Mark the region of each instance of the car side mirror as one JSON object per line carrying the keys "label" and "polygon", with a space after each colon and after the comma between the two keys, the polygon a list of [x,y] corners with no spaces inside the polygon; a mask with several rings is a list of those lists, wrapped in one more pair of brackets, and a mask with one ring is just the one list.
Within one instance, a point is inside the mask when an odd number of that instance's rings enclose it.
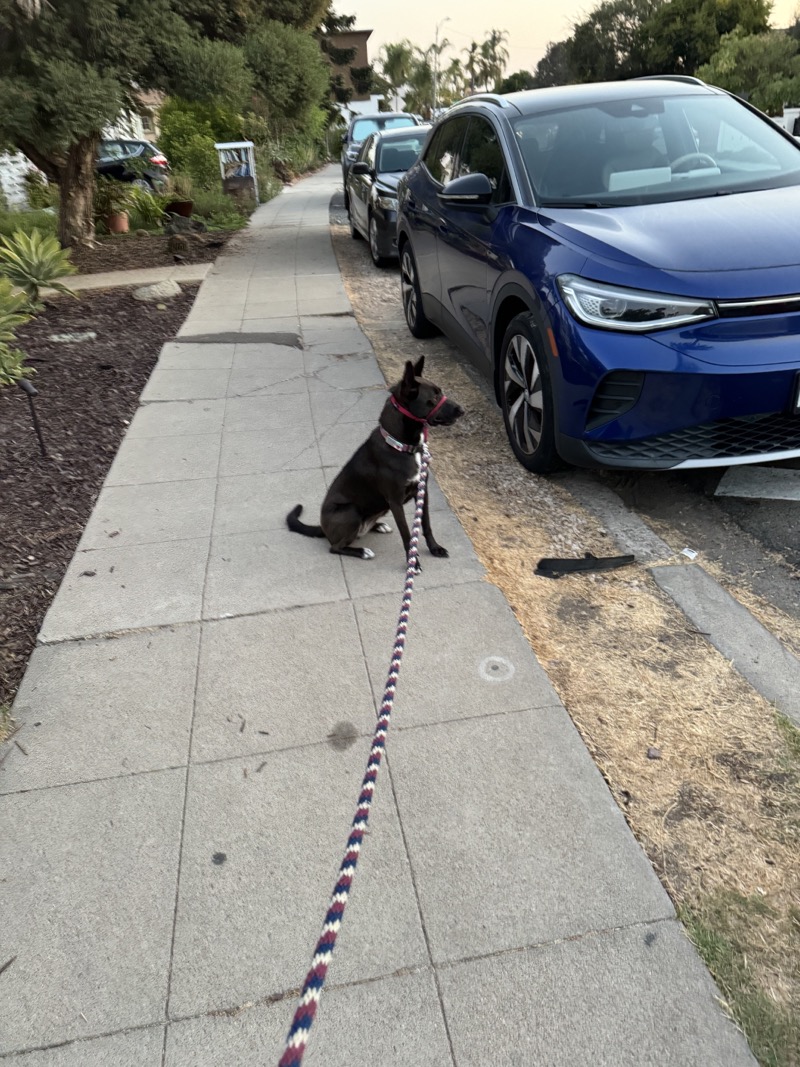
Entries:
{"label": "car side mirror", "polygon": [[489,205],[494,191],[488,177],[481,173],[463,175],[446,183],[438,193],[438,198],[444,202],[455,207],[460,206],[466,208]]}
{"label": "car side mirror", "polygon": [[371,169],[367,163],[363,161],[356,161],[351,168],[351,173],[355,176],[361,175],[364,176],[371,174]]}

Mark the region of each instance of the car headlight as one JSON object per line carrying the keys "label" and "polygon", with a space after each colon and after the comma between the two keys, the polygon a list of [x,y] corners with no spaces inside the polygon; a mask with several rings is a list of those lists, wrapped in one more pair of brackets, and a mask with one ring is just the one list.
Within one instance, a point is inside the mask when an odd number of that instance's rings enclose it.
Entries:
{"label": "car headlight", "polygon": [[562,275],[557,280],[563,298],[574,317],[586,325],[613,330],[643,332],[674,327],[717,317],[714,302],[631,289],[619,286],[594,282],[574,275]]}
{"label": "car headlight", "polygon": [[388,211],[391,210],[397,210],[398,206],[398,202],[396,197],[385,195],[378,195],[376,199],[377,204],[383,209]]}

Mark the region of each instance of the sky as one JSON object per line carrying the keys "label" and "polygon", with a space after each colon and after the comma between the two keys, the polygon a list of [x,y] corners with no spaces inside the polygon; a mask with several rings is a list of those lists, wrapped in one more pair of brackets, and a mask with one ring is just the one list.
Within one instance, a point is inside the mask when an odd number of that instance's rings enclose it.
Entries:
{"label": "sky", "polygon": [[[449,20],[440,27],[439,40],[446,38],[451,42],[453,52],[459,53],[474,39],[481,41],[488,30],[495,28],[508,31],[509,72],[533,68],[544,53],[549,42],[569,37],[571,25],[597,6],[598,0],[554,0],[547,3],[537,0],[460,0],[456,4],[442,0],[406,0],[391,2],[384,0],[335,0],[336,12],[357,16],[356,28],[374,30],[368,44],[370,61],[376,61],[381,44],[407,38],[425,48],[435,40],[436,25],[449,15]],[[800,0],[774,0],[771,23],[777,26],[787,26],[793,21],[795,12],[800,6]]]}

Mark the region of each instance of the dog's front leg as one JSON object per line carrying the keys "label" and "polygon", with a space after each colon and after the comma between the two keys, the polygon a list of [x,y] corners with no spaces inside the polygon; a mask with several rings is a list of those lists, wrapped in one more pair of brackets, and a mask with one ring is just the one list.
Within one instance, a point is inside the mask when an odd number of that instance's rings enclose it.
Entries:
{"label": "dog's front leg", "polygon": [[433,535],[431,525],[429,511],[429,500],[427,490],[426,492],[423,504],[422,527],[428,549],[433,556],[441,558],[448,558],[449,556],[447,549],[437,543]]}
{"label": "dog's front leg", "polygon": [[[407,558],[410,545],[411,536],[403,506],[403,501],[390,501],[390,507],[403,543],[405,552]],[[421,569],[418,564],[418,570]]]}

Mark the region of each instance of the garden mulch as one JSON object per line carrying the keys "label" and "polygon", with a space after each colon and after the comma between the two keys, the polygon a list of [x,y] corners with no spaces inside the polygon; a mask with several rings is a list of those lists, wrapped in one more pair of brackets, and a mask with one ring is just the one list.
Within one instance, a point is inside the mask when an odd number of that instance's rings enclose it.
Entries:
{"label": "garden mulch", "polygon": [[[82,293],[79,300],[58,296],[48,300],[43,311],[17,332],[18,340],[36,374],[32,380],[39,393],[35,402],[48,454],[42,457],[32,423],[27,398],[18,387],[0,389],[0,678],[0,707],[11,702],[22,677],[45,614],[72,557],[100,489],[163,344],[174,337],[190,309],[198,288],[190,285],[163,310],[134,300],[129,289],[114,289]],[[71,344],[52,342],[50,335],[94,330],[97,339]],[[149,246],[155,238],[135,243]]]}
{"label": "garden mulch", "polygon": [[[104,272],[170,266],[175,265],[176,259],[168,247],[169,236],[148,233],[147,235],[130,234],[111,237],[98,237],[94,248],[74,248],[70,258],[80,274],[94,274]],[[187,238],[187,250],[181,252],[177,262],[193,264],[211,262],[223,251],[226,244],[234,235],[234,231],[215,231]]]}

